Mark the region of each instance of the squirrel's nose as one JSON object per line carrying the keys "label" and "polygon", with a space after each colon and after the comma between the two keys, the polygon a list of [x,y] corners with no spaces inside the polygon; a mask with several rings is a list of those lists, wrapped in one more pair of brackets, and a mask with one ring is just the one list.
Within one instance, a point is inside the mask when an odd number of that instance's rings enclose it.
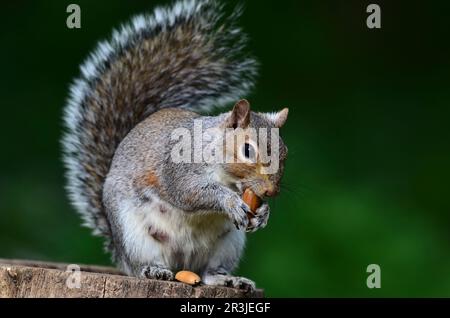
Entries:
{"label": "squirrel's nose", "polygon": [[265,195],[265,196],[270,197],[277,195],[279,192],[280,191],[276,188],[271,188],[273,189],[266,190]]}

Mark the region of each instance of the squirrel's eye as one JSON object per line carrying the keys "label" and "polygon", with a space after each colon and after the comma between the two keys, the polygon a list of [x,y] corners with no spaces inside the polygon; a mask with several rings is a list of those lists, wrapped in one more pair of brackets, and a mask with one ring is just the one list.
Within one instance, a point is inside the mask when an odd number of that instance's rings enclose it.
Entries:
{"label": "squirrel's eye", "polygon": [[245,158],[254,161],[256,157],[256,153],[255,149],[251,144],[247,143],[245,143],[243,147],[243,153]]}

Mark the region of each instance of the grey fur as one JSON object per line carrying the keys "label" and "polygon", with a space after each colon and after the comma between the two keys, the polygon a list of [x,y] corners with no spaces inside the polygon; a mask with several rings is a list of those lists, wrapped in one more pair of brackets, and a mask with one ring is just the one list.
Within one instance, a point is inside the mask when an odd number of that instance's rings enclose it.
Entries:
{"label": "grey fur", "polygon": [[206,110],[225,105],[246,94],[253,85],[257,62],[243,51],[247,38],[235,24],[240,12],[239,8],[230,16],[225,18],[222,4],[212,0],[186,0],[176,2],[172,7],[156,8],[153,14],[138,16],[118,31],[114,31],[111,40],[102,42],[81,67],[81,76],[72,84],[68,101],[64,111],[66,131],[62,141],[65,165],[67,170],[67,189],[72,203],[83,218],[85,225],[93,229],[95,234],[111,238],[110,226],[102,204],[103,185],[117,146],[133,127],[158,109],[176,107],[198,110]]}
{"label": "grey fur", "polygon": [[200,116],[197,112],[235,102],[253,86],[257,62],[243,51],[247,38],[235,24],[241,10],[237,10],[229,17],[224,17],[222,5],[213,0],[186,0],[175,3],[172,7],[156,9],[153,15],[136,17],[119,31],[114,31],[111,41],[102,43],[81,68],[81,77],[74,82],[64,116],[66,128],[63,144],[70,199],[82,217],[85,224],[107,240],[107,247],[122,270],[128,274],[144,278],[173,279],[176,271],[186,269],[199,273],[206,284],[221,284],[254,290],[255,284],[246,278],[230,276],[238,264],[245,245],[245,229],[252,232],[266,225],[270,212],[268,204],[263,204],[258,210],[258,216],[249,222],[247,215],[249,208],[241,199],[243,189],[250,187],[260,196],[270,193],[277,193],[287,149],[280,138],[280,172],[269,177],[259,175],[253,166],[199,163],[193,164],[174,163],[169,156],[174,142],[170,137],[173,130],[182,127],[192,131],[194,119],[202,120],[204,129],[214,128],[218,136],[222,136],[225,127],[235,120],[255,128],[273,128],[286,120],[287,112],[270,114],[250,113],[248,102],[242,101],[230,112],[215,116]]}
{"label": "grey fur", "polygon": [[[251,289],[255,287],[248,279],[229,276],[238,265],[245,243],[245,230],[253,232],[266,226],[270,212],[268,204],[264,203],[257,211],[256,217],[249,222],[247,215],[249,209],[242,199],[242,190],[250,186],[255,190],[260,189],[258,194],[262,196],[266,188],[267,177],[259,175],[249,166],[248,177],[234,175],[227,164],[219,163],[174,163],[171,157],[174,141],[170,137],[175,128],[186,128],[193,134],[193,121],[202,121],[204,129],[215,128],[218,141],[223,142],[224,127],[231,115],[227,113],[212,117],[199,115],[189,111],[172,108],[168,108],[154,113],[138,125],[126,136],[117,149],[105,183],[103,200],[111,223],[116,259],[120,267],[129,274],[140,277],[161,278],[171,279],[176,271],[187,269],[200,273],[206,283],[222,284]],[[265,116],[252,112],[249,125],[253,128],[267,128],[273,125]],[[280,173],[269,177],[270,186],[279,187]],[[282,153],[280,157],[283,166],[286,149],[280,140]],[[154,232],[161,234],[155,237]],[[146,232],[150,227],[151,233]]]}

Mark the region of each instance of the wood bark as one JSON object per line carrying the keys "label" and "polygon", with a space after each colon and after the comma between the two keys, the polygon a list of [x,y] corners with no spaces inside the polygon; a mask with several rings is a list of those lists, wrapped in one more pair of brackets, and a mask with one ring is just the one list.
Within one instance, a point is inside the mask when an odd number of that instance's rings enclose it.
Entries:
{"label": "wood bark", "polygon": [[123,298],[233,298],[263,297],[263,290],[258,290],[253,293],[246,293],[241,290],[232,288],[200,285],[195,287],[178,282],[142,279],[126,276],[116,269],[108,267],[84,265],[79,265],[81,270],[78,275],[68,269],[68,264],[30,261],[0,259],[0,298]]}

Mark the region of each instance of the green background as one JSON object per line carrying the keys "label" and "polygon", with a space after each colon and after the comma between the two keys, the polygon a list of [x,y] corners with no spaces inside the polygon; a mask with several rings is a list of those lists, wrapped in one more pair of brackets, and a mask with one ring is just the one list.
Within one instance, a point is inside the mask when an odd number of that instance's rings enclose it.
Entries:
{"label": "green background", "polygon": [[[450,296],[450,206],[449,199],[450,161],[449,134],[450,97],[449,2],[375,1],[382,6],[382,30],[370,30],[365,27],[367,1],[254,1],[249,1],[241,23],[251,38],[250,48],[262,65],[257,87],[249,98],[255,110],[273,110],[288,106],[291,112],[287,124],[281,132],[290,151],[284,180],[287,188],[272,203],[272,214],[267,228],[249,236],[249,242],[239,273],[255,280],[268,296],[314,297],[397,296]],[[111,29],[135,14],[150,10],[164,1],[76,1],[82,9],[82,30],[66,29],[66,7],[71,1],[21,1],[3,2],[0,14],[0,103],[1,107],[0,206],[0,257],[34,259],[78,263],[109,264],[109,256],[102,253],[102,239],[92,237],[89,230],[80,227],[80,220],[68,203],[63,188],[64,181],[59,140],[61,136],[61,116],[71,79],[78,74],[78,67],[98,40],[109,36]],[[366,267],[372,263],[381,265],[382,289],[373,290],[366,287]]]}

